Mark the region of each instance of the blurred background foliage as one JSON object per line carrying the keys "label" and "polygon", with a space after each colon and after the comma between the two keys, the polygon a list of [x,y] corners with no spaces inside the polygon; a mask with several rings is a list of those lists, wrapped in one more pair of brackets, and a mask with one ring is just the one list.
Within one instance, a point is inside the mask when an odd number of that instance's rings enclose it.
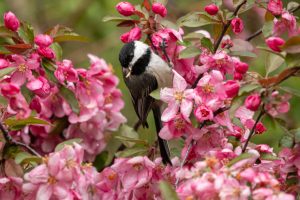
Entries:
{"label": "blurred background foliage", "polygon": [[[116,0],[21,0],[1,0],[0,7],[1,14],[9,10],[14,12],[20,19],[31,23],[37,32],[43,32],[57,24],[65,25],[72,28],[76,32],[91,39],[88,43],[81,43],[71,42],[63,44],[63,57],[72,60],[75,66],[79,67],[88,66],[86,54],[91,53],[103,58],[114,66],[115,73],[120,77],[121,68],[118,61],[118,54],[122,44],[118,37],[129,29],[123,28],[117,28],[115,23],[106,23],[102,22],[102,18],[107,15],[118,15],[115,9],[115,5],[120,1]],[[168,5],[168,19],[175,22],[177,18],[186,14],[192,11],[203,11],[204,6],[212,1],[207,0],[169,0]],[[270,144],[277,150],[279,140],[284,134],[282,128],[272,120],[265,118],[263,123],[268,127],[268,131],[262,135],[255,136],[252,141]],[[259,12],[259,8],[252,11],[244,13],[240,16],[244,21],[246,25],[246,29],[242,35],[237,36],[243,38],[261,28],[264,17],[264,12]],[[288,130],[300,127],[300,108],[299,97],[295,96],[291,102],[291,111],[287,114],[281,117],[286,121]],[[132,107],[129,94],[121,78],[120,80],[120,88],[123,92],[126,106],[122,113],[127,117],[129,125],[133,125],[137,119]],[[266,52],[259,52],[257,58],[246,60],[250,65],[250,70],[259,72],[263,77],[265,74]],[[149,130],[142,130],[141,137],[145,139],[154,140],[154,124],[153,126],[152,116],[149,120],[151,126]],[[296,78],[292,78],[283,84],[284,85],[293,88],[300,94],[300,81]],[[263,45],[263,37],[261,36],[251,41],[255,44]],[[131,3],[136,4],[141,3],[141,0],[130,0]],[[203,28],[212,32],[208,26]],[[277,72],[283,69],[286,66],[282,66]],[[191,31],[184,28],[185,32]],[[300,11],[295,15],[299,16]],[[289,1],[285,0],[285,5]]]}

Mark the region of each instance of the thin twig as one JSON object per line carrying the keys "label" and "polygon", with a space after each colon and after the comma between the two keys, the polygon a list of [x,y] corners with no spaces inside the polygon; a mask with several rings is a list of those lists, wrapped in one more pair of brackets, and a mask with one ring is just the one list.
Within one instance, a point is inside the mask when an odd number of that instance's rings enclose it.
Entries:
{"label": "thin twig", "polygon": [[249,142],[251,138],[254,133],[256,126],[260,120],[262,116],[263,116],[265,112],[264,111],[264,105],[263,103],[262,108],[255,122],[254,126],[253,126],[249,135],[244,146],[242,151],[243,153],[245,152]]}
{"label": "thin twig", "polygon": [[171,62],[170,57],[169,59],[168,55],[166,51],[166,46],[167,48],[166,44],[167,45],[164,37],[163,40],[161,44],[160,43],[160,47],[163,53],[167,60],[167,63],[170,68],[173,68]]}
{"label": "thin twig", "polygon": [[[224,36],[231,24],[232,19],[230,20],[228,20],[226,24],[223,26],[222,31],[219,37],[214,46],[214,52],[215,54]],[[235,16],[237,16],[238,13],[241,8],[245,3],[246,5],[247,0],[244,0],[243,2],[238,5],[233,14]]]}
{"label": "thin twig", "polygon": [[41,155],[28,145],[25,144],[21,142],[16,141],[10,136],[8,132],[4,127],[2,123],[0,121],[0,129],[2,132],[4,136],[4,138],[7,144],[11,145],[15,145],[23,147],[33,154],[39,157],[43,157]]}

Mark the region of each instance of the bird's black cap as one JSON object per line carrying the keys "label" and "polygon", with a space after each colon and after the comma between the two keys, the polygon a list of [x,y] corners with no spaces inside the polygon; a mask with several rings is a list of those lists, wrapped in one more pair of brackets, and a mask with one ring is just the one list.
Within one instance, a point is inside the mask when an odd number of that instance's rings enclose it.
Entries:
{"label": "bird's black cap", "polygon": [[122,67],[127,68],[128,68],[130,63],[132,60],[134,56],[134,52],[135,46],[134,42],[129,42],[131,43],[126,43],[122,48],[120,51],[119,56],[119,60]]}

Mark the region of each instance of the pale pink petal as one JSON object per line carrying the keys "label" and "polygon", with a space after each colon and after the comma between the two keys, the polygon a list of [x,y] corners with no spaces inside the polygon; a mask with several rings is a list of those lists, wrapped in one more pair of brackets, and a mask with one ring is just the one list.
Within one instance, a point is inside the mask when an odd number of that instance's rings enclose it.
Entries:
{"label": "pale pink petal", "polygon": [[38,190],[36,196],[36,200],[49,200],[52,195],[52,187],[50,185],[46,184],[45,185],[41,185]]}
{"label": "pale pink petal", "polygon": [[37,79],[33,80],[27,83],[27,85],[26,85],[29,90],[35,90],[39,89],[43,87],[43,82],[41,80]]}
{"label": "pale pink petal", "polygon": [[[133,188],[136,184],[138,182],[138,178],[135,172],[134,174],[133,171],[128,171],[128,172],[124,174],[124,176],[122,180],[123,180],[122,183],[125,190],[129,190]],[[136,169],[131,169],[134,170]]]}
{"label": "pale pink petal", "polygon": [[175,100],[174,95],[174,89],[170,88],[163,88],[160,92],[160,99],[163,101],[169,103],[167,102],[173,101]]}
{"label": "pale pink petal", "polygon": [[167,122],[171,120],[177,113],[179,108],[179,104],[176,102],[172,102],[174,103],[170,103],[167,108],[166,108],[162,114],[161,119],[163,122]]}
{"label": "pale pink petal", "polygon": [[173,82],[173,86],[175,90],[183,91],[187,88],[187,84],[184,78],[178,74],[174,69],[173,71],[174,75]]}
{"label": "pale pink petal", "polygon": [[189,121],[189,117],[192,111],[193,107],[193,102],[189,100],[183,99],[181,103],[180,110],[182,114],[185,119],[185,120]]}
{"label": "pale pink petal", "polygon": [[166,125],[160,130],[159,135],[162,139],[169,140],[173,138],[174,137],[170,131],[168,126]]}

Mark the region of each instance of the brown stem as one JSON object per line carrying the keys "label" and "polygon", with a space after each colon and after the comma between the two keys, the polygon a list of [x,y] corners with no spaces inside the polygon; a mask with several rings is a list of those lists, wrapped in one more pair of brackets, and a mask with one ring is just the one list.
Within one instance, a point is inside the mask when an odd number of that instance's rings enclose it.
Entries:
{"label": "brown stem", "polygon": [[255,122],[254,126],[253,126],[249,135],[244,146],[242,151],[243,153],[245,152],[249,142],[251,138],[254,133],[256,126],[260,120],[262,116],[263,116],[265,112],[264,111],[264,105],[263,103],[262,108]]}
{"label": "brown stem", "polygon": [[39,157],[43,157],[41,155],[28,145],[25,144],[21,142],[16,141],[10,136],[8,132],[4,127],[2,123],[0,121],[0,129],[2,132],[4,136],[4,138],[7,144],[12,145],[20,146],[23,147],[33,154]]}

